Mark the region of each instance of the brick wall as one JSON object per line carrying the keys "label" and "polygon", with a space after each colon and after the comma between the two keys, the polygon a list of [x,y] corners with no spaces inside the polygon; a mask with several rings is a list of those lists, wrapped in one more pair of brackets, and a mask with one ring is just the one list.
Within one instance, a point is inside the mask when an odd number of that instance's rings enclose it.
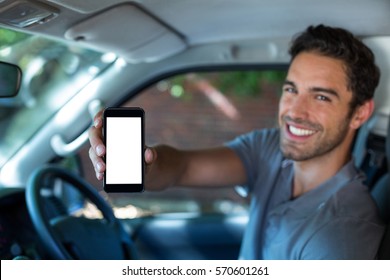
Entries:
{"label": "brick wall", "polygon": [[178,98],[173,97],[169,91],[160,91],[155,87],[150,88],[124,106],[140,106],[145,110],[146,120],[146,142],[150,145],[156,143],[164,143],[184,148],[194,148],[207,147],[220,144],[233,138],[238,135],[249,131],[256,128],[273,127],[277,124],[278,95],[279,89],[274,86],[269,86],[266,91],[257,97],[245,97],[229,96],[228,99],[232,103],[239,113],[236,119],[230,118],[220,110],[208,99],[206,95],[199,91],[194,91],[186,93],[184,97]]}

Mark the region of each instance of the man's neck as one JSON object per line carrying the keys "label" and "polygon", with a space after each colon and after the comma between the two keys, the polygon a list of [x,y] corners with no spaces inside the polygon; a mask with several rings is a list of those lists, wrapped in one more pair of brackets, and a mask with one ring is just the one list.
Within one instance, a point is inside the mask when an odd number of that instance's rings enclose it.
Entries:
{"label": "man's neck", "polygon": [[294,161],[294,169],[293,192],[293,199],[317,187],[338,173],[338,172],[351,158],[350,153],[339,153],[329,153],[325,155],[308,160],[304,161]]}

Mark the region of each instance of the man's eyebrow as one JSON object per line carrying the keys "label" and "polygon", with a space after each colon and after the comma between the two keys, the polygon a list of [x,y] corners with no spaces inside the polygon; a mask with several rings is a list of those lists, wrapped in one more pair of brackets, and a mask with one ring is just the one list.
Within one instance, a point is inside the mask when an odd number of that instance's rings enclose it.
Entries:
{"label": "man's eyebrow", "polygon": [[284,85],[289,85],[295,87],[296,87],[295,83],[291,81],[287,80],[285,80],[283,84]]}
{"label": "man's eyebrow", "polygon": [[318,87],[314,87],[310,89],[310,91],[317,92],[321,92],[329,94],[334,96],[338,98],[339,100],[340,98],[340,96],[336,90],[329,88]]}
{"label": "man's eyebrow", "polygon": [[[309,89],[311,90],[309,91],[314,92],[321,92],[329,94],[334,96],[340,99],[340,96],[337,91],[331,88],[317,87],[313,87]],[[288,80],[285,80],[283,84],[283,86],[288,85],[293,87],[296,88],[296,84],[292,81]]]}

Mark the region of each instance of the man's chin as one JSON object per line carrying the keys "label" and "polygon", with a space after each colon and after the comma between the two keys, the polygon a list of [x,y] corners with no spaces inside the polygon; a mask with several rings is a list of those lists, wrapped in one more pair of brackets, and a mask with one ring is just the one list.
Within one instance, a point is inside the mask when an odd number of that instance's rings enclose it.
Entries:
{"label": "man's chin", "polygon": [[299,162],[299,161],[303,161],[311,158],[309,156],[305,154],[300,151],[294,150],[292,148],[288,149],[288,148],[286,149],[282,147],[281,146],[281,151],[284,158],[287,159]]}

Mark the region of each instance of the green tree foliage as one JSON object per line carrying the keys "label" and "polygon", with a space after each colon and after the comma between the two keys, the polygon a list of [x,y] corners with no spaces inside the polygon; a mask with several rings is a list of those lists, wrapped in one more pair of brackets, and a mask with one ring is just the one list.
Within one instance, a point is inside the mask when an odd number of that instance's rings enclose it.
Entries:
{"label": "green tree foliage", "polygon": [[213,86],[224,94],[229,96],[244,97],[256,97],[261,95],[266,90],[272,87],[281,89],[286,76],[286,71],[280,70],[261,70],[257,71],[233,71],[209,73],[186,74],[173,77],[169,81],[170,89],[171,93],[174,97],[184,99],[188,98],[191,94],[190,84],[194,83],[194,79],[189,78],[195,76],[206,80]]}
{"label": "green tree foliage", "polygon": [[266,86],[281,86],[284,80],[286,75],[286,71],[272,70],[268,70],[266,71],[243,71],[229,72],[221,73],[218,78],[215,85],[223,92],[228,95],[233,95],[245,97],[251,97],[260,96]]}
{"label": "green tree foliage", "polygon": [[4,29],[0,28],[0,49],[19,42],[29,37],[29,35],[11,30]]}

